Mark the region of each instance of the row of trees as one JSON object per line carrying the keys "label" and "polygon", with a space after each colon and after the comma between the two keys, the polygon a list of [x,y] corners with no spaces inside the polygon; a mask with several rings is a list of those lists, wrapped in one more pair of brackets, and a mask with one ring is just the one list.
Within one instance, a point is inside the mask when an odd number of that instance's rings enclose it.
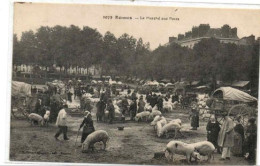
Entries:
{"label": "row of trees", "polygon": [[60,67],[64,67],[66,71],[70,67],[79,67],[88,68],[95,64],[102,67],[104,75],[112,72],[119,71],[123,74],[133,74],[136,72],[130,67],[136,60],[138,56],[149,53],[149,43],[143,43],[143,41],[140,37],[138,40],[127,34],[124,34],[117,39],[112,33],[108,32],[103,36],[95,29],[86,26],[81,29],[76,26],[72,25],[69,27],[58,26],[52,27],[40,27],[35,34],[33,31],[23,32],[20,40],[18,40],[17,35],[14,35],[13,44],[14,42],[13,51],[13,58],[14,64],[37,64],[43,66],[50,67],[54,64]]}
{"label": "row of trees", "polygon": [[29,31],[23,33],[19,41],[14,34],[14,41],[13,58],[14,64],[26,64],[30,63],[37,64],[48,67],[54,63],[60,66],[64,66],[66,70],[71,66],[76,66],[88,68],[93,65],[99,65],[102,69],[102,74],[109,75],[117,75],[136,76],[142,78],[162,79],[165,78],[177,80],[184,78],[190,81],[195,80],[209,81],[216,82],[216,80],[221,80],[227,82],[231,82],[235,80],[250,80],[258,86],[259,52],[259,43],[257,42],[253,45],[244,46],[232,44],[224,44],[214,38],[208,39],[204,39],[195,45],[193,49],[182,47],[174,43],[166,46],[160,46],[151,52],[149,43],[144,43],[142,38],[137,39],[127,34],[123,34],[117,39],[112,33],[108,32],[103,36],[95,29],[86,26],[81,29],[76,26],[72,25],[69,27],[58,26],[52,27],[40,27],[36,33]]}

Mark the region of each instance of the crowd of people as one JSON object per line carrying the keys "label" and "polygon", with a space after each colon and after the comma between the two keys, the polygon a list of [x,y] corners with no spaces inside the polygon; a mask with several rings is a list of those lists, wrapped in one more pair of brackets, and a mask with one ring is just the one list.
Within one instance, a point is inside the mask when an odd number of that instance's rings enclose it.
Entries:
{"label": "crowd of people", "polygon": [[[253,117],[248,119],[248,123],[247,126],[243,126],[241,123],[242,116],[237,116],[234,121],[229,117],[227,111],[222,114],[223,121],[222,125],[218,122],[215,115],[211,116],[206,126],[207,136],[207,141],[211,142],[215,146],[217,151],[221,156],[220,160],[231,160],[231,151],[234,156],[241,157],[245,157],[248,161],[254,162],[256,158],[256,154],[257,132],[257,127],[255,121],[257,120]],[[193,107],[190,112],[191,130],[196,130],[199,126],[199,112],[197,108]]]}
{"label": "crowd of people", "polygon": [[[207,136],[207,140],[211,142],[216,148],[217,152],[221,154],[220,160],[231,160],[231,151],[234,156],[243,157],[254,162],[256,158],[256,153],[257,127],[255,122],[256,118],[249,118],[247,127],[241,124],[241,116],[236,117],[233,121],[226,112],[222,115],[224,120],[221,126],[214,115],[211,116],[206,126]],[[70,84],[66,84],[67,89],[66,92],[68,101],[72,103],[72,95],[75,99],[84,100],[81,104],[81,108],[84,112],[84,117],[80,126],[79,129],[83,128],[81,139],[81,143],[84,142],[88,135],[95,131],[91,114],[93,107],[88,97],[86,98],[82,97],[86,94],[93,94],[96,90],[99,100],[96,104],[97,114],[96,112],[97,122],[105,122],[105,111],[108,110],[108,121],[110,124],[114,122],[115,118],[115,109],[111,95],[111,86],[104,87],[98,86],[96,87],[88,86],[81,88],[80,84],[74,86],[74,94],[69,89],[73,86]],[[167,101],[171,98],[172,103],[176,102],[181,103],[183,98],[182,96],[175,93],[171,94],[167,93],[164,95],[157,95],[151,91],[146,93],[146,101],[145,103],[143,94],[138,97],[138,89],[132,90],[127,86],[127,95],[121,98],[121,112],[123,116],[130,116],[130,120],[134,120],[135,114],[145,111],[145,106],[146,102],[151,105],[151,107],[157,106],[159,111],[163,111],[163,100]],[[56,116],[56,124],[59,129],[55,136],[57,140],[62,132],[64,140],[70,140],[67,136],[67,121],[66,119],[67,115],[66,108],[67,110],[67,105],[63,103],[63,106],[55,105],[56,102],[50,101],[50,110],[59,110]],[[192,107],[190,112],[191,130],[197,130],[199,127],[199,112],[197,107]],[[45,104],[43,108],[41,99],[37,100],[35,109],[39,112],[42,108],[46,109]],[[49,94],[59,94],[58,90],[53,89]],[[131,101],[129,105],[129,100]]]}
{"label": "crowd of people", "polygon": [[244,157],[248,160],[253,162],[256,158],[256,150],[257,128],[255,123],[256,119],[255,118],[251,118],[248,120],[248,124],[245,128],[241,123],[241,116],[236,117],[234,121],[229,117],[227,113],[225,113],[222,115],[224,119],[222,125],[217,121],[215,116],[211,116],[210,119],[207,124],[206,128],[207,132],[207,140],[211,142],[216,148],[218,153],[222,154],[220,160],[230,160],[231,156],[231,151],[234,156],[240,157]]}

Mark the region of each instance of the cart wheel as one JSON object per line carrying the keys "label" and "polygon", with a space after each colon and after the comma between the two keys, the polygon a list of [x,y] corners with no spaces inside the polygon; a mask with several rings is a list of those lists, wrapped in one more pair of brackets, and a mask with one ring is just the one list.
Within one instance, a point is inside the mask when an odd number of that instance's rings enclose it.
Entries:
{"label": "cart wheel", "polygon": [[252,115],[252,110],[248,107],[245,105],[241,104],[239,105],[235,105],[232,107],[231,108],[229,111],[228,116],[229,114],[230,118],[234,120],[236,117],[241,116],[241,124],[245,127],[247,124],[248,120]]}

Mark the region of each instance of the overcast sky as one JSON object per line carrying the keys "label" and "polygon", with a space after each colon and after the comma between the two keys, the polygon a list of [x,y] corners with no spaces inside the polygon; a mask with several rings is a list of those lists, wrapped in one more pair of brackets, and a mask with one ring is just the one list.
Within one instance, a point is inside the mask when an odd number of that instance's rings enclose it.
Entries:
{"label": "overcast sky", "polygon": [[[169,36],[176,36],[180,33],[184,33],[190,30],[193,26],[197,26],[200,24],[209,24],[213,28],[218,28],[225,24],[229,24],[232,28],[237,26],[238,30],[238,37],[248,36],[252,34],[259,38],[260,34],[260,10],[246,9],[218,9],[167,7],[120,6],[100,5],[87,5],[79,4],[75,5],[69,4],[40,4],[36,3],[30,4],[18,4],[16,3],[14,7],[14,31],[20,38],[22,32],[30,30],[36,31],[41,26],[53,26],[57,25],[68,26],[72,24],[80,27],[87,26],[95,28],[103,35],[107,31],[111,31],[117,38],[124,33],[128,33],[136,38],[142,37],[145,42],[150,42],[151,49],[153,49],[168,42]],[[141,17],[168,17],[179,18],[179,20],[146,20],[135,19]],[[132,17],[134,20],[118,20],[114,19],[115,16]],[[113,20],[103,19],[103,16],[113,16]]]}

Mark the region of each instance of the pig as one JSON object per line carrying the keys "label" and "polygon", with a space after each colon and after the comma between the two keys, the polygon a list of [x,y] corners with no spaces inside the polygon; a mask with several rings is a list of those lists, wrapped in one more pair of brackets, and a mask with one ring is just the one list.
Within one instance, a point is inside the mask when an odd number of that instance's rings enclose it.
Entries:
{"label": "pig", "polygon": [[163,114],[159,111],[157,110],[155,110],[151,112],[149,116],[149,119],[152,120],[155,116]]}
{"label": "pig", "polygon": [[172,122],[170,123],[169,123],[163,126],[161,130],[159,131],[159,135],[157,136],[161,137],[165,134],[167,139],[168,137],[169,139],[169,131],[175,131],[175,134],[174,139],[176,139],[177,133],[180,133],[180,135],[184,136],[180,131],[181,127],[178,123],[174,123]]}
{"label": "pig", "polygon": [[165,156],[170,162],[170,160],[174,160],[173,156],[174,154],[185,155],[186,157],[187,162],[190,163],[192,157],[196,160],[200,160],[200,155],[197,151],[196,153],[194,146],[192,144],[188,144],[180,141],[171,141],[167,144],[165,152]]}
{"label": "pig", "polygon": [[143,120],[147,121],[150,114],[150,112],[149,111],[145,111],[143,112],[137,113],[135,117],[135,120],[138,121]]}
{"label": "pig", "polygon": [[212,158],[213,157],[214,159],[214,155],[215,147],[211,142],[207,141],[203,141],[195,143],[192,144],[197,152],[202,156],[208,156],[207,162],[208,160],[209,162]]}
{"label": "pig", "polygon": [[169,122],[170,123],[178,123],[181,127],[182,123],[180,119],[174,119]]}
{"label": "pig", "polygon": [[34,125],[35,122],[38,122],[38,126],[39,125],[43,126],[44,124],[44,120],[42,116],[35,113],[32,113],[28,115],[29,120],[32,126],[33,125]]}
{"label": "pig", "polygon": [[98,130],[96,131],[95,131],[87,136],[86,140],[83,142],[82,147],[82,151],[87,150],[91,147],[93,152],[94,148],[94,144],[98,142],[103,142],[104,147],[103,148],[104,151],[106,148],[107,142],[109,141],[109,137],[107,132],[103,130]]}

